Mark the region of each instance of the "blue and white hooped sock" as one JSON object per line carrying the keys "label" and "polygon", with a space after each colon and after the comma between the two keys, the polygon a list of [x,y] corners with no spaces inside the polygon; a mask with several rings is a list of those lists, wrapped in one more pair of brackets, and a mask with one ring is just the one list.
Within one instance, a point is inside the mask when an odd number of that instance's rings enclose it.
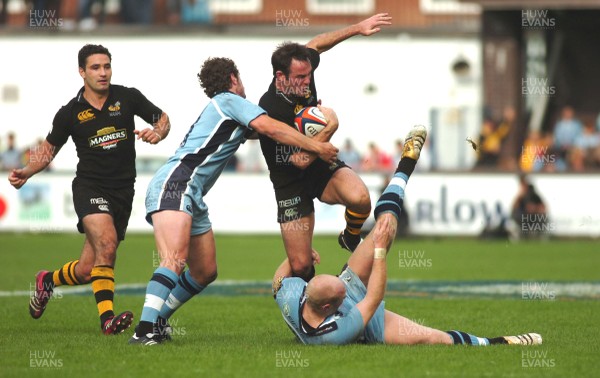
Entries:
{"label": "blue and white hooped sock", "polygon": [[452,338],[455,345],[458,344],[465,345],[482,346],[486,346],[490,345],[490,340],[487,338],[483,338],[472,335],[461,331],[454,330],[450,331],[446,331]]}
{"label": "blue and white hooped sock", "polygon": [[176,287],[176,283],[178,279],[178,275],[169,269],[164,267],[160,267],[155,270],[151,279],[147,286],[144,304],[140,320],[139,332],[138,336],[144,335],[146,333],[151,333],[153,323],[155,323],[159,315],[160,310],[168,297],[170,292]]}
{"label": "blue and white hooped sock", "polygon": [[379,215],[385,212],[392,212],[398,219],[400,215],[404,197],[404,191],[409,177],[410,176],[402,172],[396,172],[380,197],[376,204],[374,214],[376,220],[379,216]]}
{"label": "blue and white hooped sock", "polygon": [[179,278],[176,286],[171,292],[161,308],[159,316],[162,318],[167,319],[180,307],[194,296],[200,293],[205,287],[201,285],[193,278],[187,269]]}

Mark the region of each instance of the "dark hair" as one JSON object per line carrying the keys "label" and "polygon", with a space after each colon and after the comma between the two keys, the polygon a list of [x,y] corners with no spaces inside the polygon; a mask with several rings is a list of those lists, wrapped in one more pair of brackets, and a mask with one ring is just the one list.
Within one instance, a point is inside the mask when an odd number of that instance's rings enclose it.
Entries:
{"label": "dark hair", "polygon": [[87,44],[81,48],[78,54],[78,61],[79,67],[85,70],[87,59],[90,56],[96,54],[103,54],[108,56],[110,61],[112,59],[111,55],[108,49],[101,45]]}
{"label": "dark hair", "polygon": [[239,72],[233,60],[226,58],[209,58],[204,62],[200,72],[197,76],[201,86],[208,97],[211,98],[220,93],[228,91],[231,87],[231,74],[233,74],[237,77],[239,77]]}
{"label": "dark hair", "polygon": [[304,45],[287,41],[279,45],[273,53],[271,59],[273,70],[273,75],[275,75],[277,71],[282,71],[287,78],[289,76],[292,59],[295,59],[301,61],[310,61],[310,50]]}

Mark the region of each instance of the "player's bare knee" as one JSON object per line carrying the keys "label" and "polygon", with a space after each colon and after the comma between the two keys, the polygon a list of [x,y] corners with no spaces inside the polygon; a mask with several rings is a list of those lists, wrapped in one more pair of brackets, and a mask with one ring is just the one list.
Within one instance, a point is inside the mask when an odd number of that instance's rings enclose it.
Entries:
{"label": "player's bare knee", "polygon": [[297,277],[301,277],[307,281],[314,276],[314,269],[311,261],[308,262],[303,264],[296,262],[296,264],[292,264],[291,263],[292,267],[293,276]]}
{"label": "player's bare knee", "polygon": [[312,269],[311,270],[312,264],[312,255],[308,257],[310,258],[299,257],[293,258],[290,259],[290,264],[295,275],[301,275],[304,273],[309,273]]}
{"label": "player's bare knee", "polygon": [[366,213],[370,213],[371,209],[371,202],[368,190],[363,186],[359,186],[350,193],[348,197],[346,206],[351,210],[355,212],[364,214]]}
{"label": "player's bare knee", "polygon": [[359,190],[357,190],[357,206],[361,207],[363,213],[370,212],[371,210],[371,202],[369,193],[366,187],[363,187]]}

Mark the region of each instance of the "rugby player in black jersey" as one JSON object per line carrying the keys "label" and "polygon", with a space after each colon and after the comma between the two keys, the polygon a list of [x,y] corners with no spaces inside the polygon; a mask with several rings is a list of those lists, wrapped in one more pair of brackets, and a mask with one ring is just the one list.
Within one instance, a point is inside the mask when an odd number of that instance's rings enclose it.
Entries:
{"label": "rugby player in black jersey", "polygon": [[[129,310],[116,315],[113,310],[114,288],[114,271],[117,247],[124,239],[132,207],[136,174],[135,163],[135,144],[136,138],[151,144],[156,144],[166,137],[170,129],[169,116],[151,102],[137,89],[111,84],[112,69],[110,51],[101,45],[85,45],[78,53],[79,73],[83,80],[83,86],[72,100],[56,113],[50,133],[40,145],[32,149],[29,162],[24,168],[11,170],[8,181],[17,189],[23,186],[30,177],[46,168],[70,136],[76,147],[78,159],[76,174],[72,184],[74,207],[78,217],[77,229],[86,236],[79,260],[68,262],[55,271],[39,271],[36,276],[36,289],[29,303],[30,314],[35,320],[41,317],[56,285],[81,285],[91,283],[100,317],[100,325],[103,333],[108,335],[121,333],[132,324],[133,315]],[[134,116],[138,116],[153,127],[140,130],[135,130]]]}
{"label": "rugby player in black jersey", "polygon": [[[286,252],[294,274],[308,281],[315,274],[312,262],[312,238],[314,227],[314,197],[327,204],[341,204],[345,206],[346,227],[340,234],[338,240],[342,247],[352,252],[361,241],[360,232],[363,224],[370,214],[371,206],[368,190],[359,176],[341,161],[333,164],[329,164],[319,159],[315,155],[290,146],[283,145],[264,135],[259,135],[262,151],[268,166],[275,193],[278,210],[278,219]],[[260,99],[259,106],[266,110],[268,115],[293,127],[295,114],[304,107],[318,105],[318,100],[314,78],[314,70],[319,66],[320,54],[330,49],[339,43],[355,35],[369,36],[380,31],[380,27],[391,24],[389,14],[383,13],[375,15],[356,24],[339,30],[318,35],[305,45],[288,42],[282,44],[276,49],[271,58],[274,76],[268,90]],[[327,127],[313,138],[321,141],[329,141],[336,129]]]}

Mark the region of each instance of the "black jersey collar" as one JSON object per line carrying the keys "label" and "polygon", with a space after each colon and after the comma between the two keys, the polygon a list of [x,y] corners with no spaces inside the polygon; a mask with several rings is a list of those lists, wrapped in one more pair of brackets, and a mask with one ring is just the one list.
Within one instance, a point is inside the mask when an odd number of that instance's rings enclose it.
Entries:
{"label": "black jersey collar", "polygon": [[323,335],[329,333],[338,329],[337,323],[335,320],[335,316],[340,315],[337,311],[334,315],[327,318],[316,328],[309,325],[303,317],[302,313],[307,297],[305,293],[307,287],[305,287],[300,298],[299,314],[300,324],[301,331],[308,336],[318,336]]}

